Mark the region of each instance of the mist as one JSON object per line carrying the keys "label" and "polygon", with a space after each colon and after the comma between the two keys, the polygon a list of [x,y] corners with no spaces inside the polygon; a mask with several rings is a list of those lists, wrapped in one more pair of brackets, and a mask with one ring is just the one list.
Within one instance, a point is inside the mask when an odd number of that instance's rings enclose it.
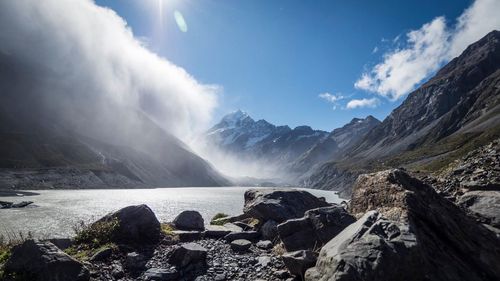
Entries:
{"label": "mist", "polygon": [[14,112],[17,118],[38,116],[57,123],[80,134],[112,143],[135,146],[150,141],[152,129],[143,127],[145,119],[149,119],[167,132],[184,141],[189,139],[206,127],[217,104],[217,86],[201,84],[184,70],[150,51],[137,40],[125,21],[112,10],[98,6],[91,0],[62,1],[58,0],[0,1],[0,52],[1,70],[5,78],[2,82],[2,102],[4,109]]}

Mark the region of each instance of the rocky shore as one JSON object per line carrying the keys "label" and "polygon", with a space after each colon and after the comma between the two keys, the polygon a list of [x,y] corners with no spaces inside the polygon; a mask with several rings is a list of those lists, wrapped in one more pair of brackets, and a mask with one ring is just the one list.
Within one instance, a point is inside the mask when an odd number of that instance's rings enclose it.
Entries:
{"label": "rocky shore", "polygon": [[149,207],[145,205],[130,206],[112,213],[89,225],[82,227],[72,239],[26,240],[3,248],[0,258],[2,280],[123,280],[290,280],[324,281],[341,280],[423,280],[500,280],[500,241],[495,232],[495,220],[482,221],[458,205],[441,191],[402,170],[395,169],[360,176],[354,186],[352,199],[347,206],[332,204],[305,191],[291,190],[262,190],[250,189],[245,192],[242,215],[231,217],[220,214],[208,224],[197,211],[185,210],[171,222],[160,223]]}

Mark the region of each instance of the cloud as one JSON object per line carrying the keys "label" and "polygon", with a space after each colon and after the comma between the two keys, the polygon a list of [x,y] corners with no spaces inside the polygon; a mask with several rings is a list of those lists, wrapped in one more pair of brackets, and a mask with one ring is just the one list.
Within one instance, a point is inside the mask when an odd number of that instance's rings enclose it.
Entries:
{"label": "cloud", "polygon": [[373,108],[377,107],[380,103],[380,100],[377,98],[373,98],[367,99],[369,98],[365,98],[361,99],[354,99],[349,101],[346,106],[346,109],[366,108]]}
{"label": "cloud", "polygon": [[448,27],[444,17],[438,17],[430,22],[423,25],[420,29],[411,31],[406,34],[406,46],[388,52],[383,55],[383,60],[368,71],[363,73],[355,83],[355,88],[376,93],[391,100],[397,100],[413,90],[416,86],[433,73],[444,63],[459,55],[467,46],[476,41],[494,29],[500,29],[500,18],[497,13],[500,9],[500,0],[476,0],[471,6],[462,13],[454,27]]}
{"label": "cloud", "polygon": [[69,125],[93,134],[105,134],[112,128],[121,133],[116,139],[148,138],[137,131],[144,115],[169,132],[183,139],[187,139],[192,135],[206,127],[211,118],[213,110],[217,104],[217,94],[219,87],[200,83],[182,68],[146,49],[143,39],[135,38],[132,31],[124,20],[112,10],[98,6],[92,0],[24,0],[22,1],[0,1],[0,63],[11,60],[27,84],[33,85],[26,91],[17,93],[19,101],[28,102],[34,98],[32,103]]}
{"label": "cloud", "polygon": [[339,101],[345,99],[346,97],[340,94],[331,94],[327,92],[326,92],[318,95],[318,97],[327,101],[328,102],[333,104],[333,110],[336,110],[339,106]]}

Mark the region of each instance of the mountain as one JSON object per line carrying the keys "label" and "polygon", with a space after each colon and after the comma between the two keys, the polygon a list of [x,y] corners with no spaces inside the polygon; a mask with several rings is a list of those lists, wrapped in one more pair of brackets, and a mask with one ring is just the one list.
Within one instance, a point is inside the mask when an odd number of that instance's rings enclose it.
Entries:
{"label": "mountain", "polygon": [[380,124],[379,120],[370,115],[364,119],[354,118],[347,124],[340,128],[335,129],[324,139],[320,140],[304,153],[293,163],[292,170],[298,173],[305,173],[314,166],[321,164],[329,160],[330,161],[341,158],[344,154],[347,151],[363,138],[371,129]]}
{"label": "mountain", "polygon": [[215,170],[209,163],[195,154],[181,141],[162,128],[142,112],[136,109],[116,106],[103,100],[101,104],[89,104],[83,99],[70,95],[54,96],[42,95],[41,86],[52,86],[54,81],[46,80],[30,73],[30,68],[17,58],[1,54],[0,59],[0,146],[0,188],[32,189],[41,188],[97,188],[116,187],[120,188],[182,186],[213,186],[230,185],[229,181]]}
{"label": "mountain", "polygon": [[376,126],[356,145],[347,151],[344,159],[328,162],[320,167],[303,183],[310,187],[339,190],[345,196],[349,196],[352,183],[360,173],[400,166],[416,170],[435,172],[445,168],[448,164],[474,149],[491,141],[500,135],[500,31],[493,31],[469,47],[458,57],[449,62],[431,79],[409,95],[403,103],[397,108],[380,124]]}
{"label": "mountain", "polygon": [[299,126],[293,129],[287,126],[276,126],[264,120],[255,121],[245,112],[238,110],[223,117],[221,121],[205,133],[204,138],[208,143],[216,146],[223,151],[238,155],[245,159],[267,160],[275,164],[286,164],[292,162],[309,149],[316,143],[326,138],[329,133],[319,130],[314,130],[308,126]]}

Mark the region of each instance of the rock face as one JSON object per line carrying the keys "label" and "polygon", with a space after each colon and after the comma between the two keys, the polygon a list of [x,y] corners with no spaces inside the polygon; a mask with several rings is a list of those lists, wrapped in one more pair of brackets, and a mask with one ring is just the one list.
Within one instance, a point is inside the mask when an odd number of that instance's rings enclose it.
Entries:
{"label": "rock face", "polygon": [[284,222],[278,225],[279,236],[287,251],[306,250],[313,250],[318,249],[328,242],[345,228],[357,220],[351,215],[341,206],[332,206],[330,207],[324,207],[307,211],[303,217],[298,219],[292,219]]}
{"label": "rock face", "polygon": [[[66,280],[85,281],[89,280],[89,271],[79,262],[75,260],[63,252],[54,245],[48,241],[44,242],[32,240],[27,240],[22,244],[13,248],[11,256],[5,265],[5,270],[6,280],[12,280],[8,277],[14,275],[26,277],[25,280],[42,281],[57,281]],[[13,280],[19,280],[14,278]]]}
{"label": "rock face", "polygon": [[184,211],[179,214],[174,220],[173,223],[177,229],[184,230],[204,230],[204,221],[200,213],[196,211],[195,211],[187,210],[189,211]]}
{"label": "rock face", "polygon": [[263,221],[273,220],[279,223],[290,219],[302,217],[306,211],[311,209],[328,206],[329,204],[323,200],[320,199],[305,191],[293,190],[263,190],[251,189],[246,191],[244,196],[245,200],[244,209],[245,214]]}
{"label": "rock face", "polygon": [[143,245],[144,244],[152,244],[157,243],[160,237],[160,224],[155,215],[149,207],[145,205],[138,205],[134,206],[129,206],[107,215],[97,222],[108,222],[116,219],[118,222],[118,226],[112,235],[115,242],[119,243]]}
{"label": "rock face", "polygon": [[[306,281],[316,280],[327,281],[340,280],[464,280],[498,280],[500,276],[500,269],[497,265],[500,258],[500,244],[493,233],[467,216],[456,206],[436,193],[433,188],[399,170],[389,170],[382,172],[359,176],[353,190],[353,197],[350,203],[351,212],[362,218],[344,230],[322,248],[316,266],[306,272]],[[371,210],[377,211],[365,213]]]}

